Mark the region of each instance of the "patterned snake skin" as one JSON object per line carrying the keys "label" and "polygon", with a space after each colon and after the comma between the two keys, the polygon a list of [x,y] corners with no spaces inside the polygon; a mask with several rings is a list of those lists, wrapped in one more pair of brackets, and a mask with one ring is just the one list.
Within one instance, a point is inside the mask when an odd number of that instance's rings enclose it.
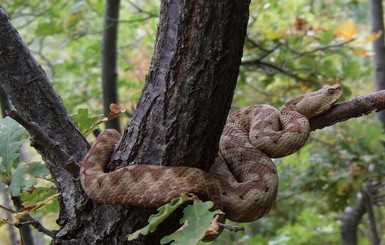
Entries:
{"label": "patterned snake skin", "polygon": [[250,222],[260,218],[269,212],[276,198],[278,186],[278,177],[276,168],[271,158],[284,157],[298,150],[306,143],[310,131],[308,119],[321,114],[329,109],[342,96],[342,87],[339,83],[332,86],[326,86],[315,92],[306,94],[288,102],[279,110],[267,105],[260,105],[250,106],[239,110],[230,115],[224,128],[219,145],[219,153],[209,173],[196,168],[147,165],[131,165],[108,173],[104,173],[104,167],[109,161],[115,146],[120,139],[120,135],[117,131],[109,129],[99,135],[84,160],[80,172],[81,183],[87,195],[98,202],[112,204],[124,204],[148,207],[158,207],[185,193],[193,193],[203,200],[212,200],[216,206],[224,211],[227,219],[238,222]]}

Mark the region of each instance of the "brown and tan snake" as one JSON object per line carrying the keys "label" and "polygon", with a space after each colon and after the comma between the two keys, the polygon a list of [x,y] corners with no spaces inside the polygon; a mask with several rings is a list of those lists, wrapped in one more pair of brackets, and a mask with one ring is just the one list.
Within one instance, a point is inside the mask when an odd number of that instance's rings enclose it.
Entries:
{"label": "brown and tan snake", "polygon": [[238,222],[249,222],[260,218],[270,210],[276,198],[278,187],[278,177],[276,168],[271,158],[284,157],[300,149],[308,141],[310,130],[309,119],[327,111],[342,96],[342,87],[339,83],[332,86],[325,86],[320,90],[306,94],[289,101],[278,110],[268,105],[260,105],[250,106],[236,111],[229,116],[221,136],[218,156],[208,173],[197,168],[148,165],[131,165],[108,173],[104,173],[104,167],[108,162],[113,151],[120,138],[120,134],[114,130],[107,130],[99,135],[82,163],[80,175],[81,183],[87,195],[98,202],[112,204],[124,204],[147,207],[158,207],[185,193],[192,193],[204,200],[210,200],[226,214],[226,218]]}

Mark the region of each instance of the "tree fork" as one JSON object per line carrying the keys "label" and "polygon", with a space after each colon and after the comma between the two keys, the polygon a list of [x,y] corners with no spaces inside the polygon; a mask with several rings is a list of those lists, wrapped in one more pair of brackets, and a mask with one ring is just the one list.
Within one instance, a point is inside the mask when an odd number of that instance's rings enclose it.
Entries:
{"label": "tree fork", "polygon": [[154,54],[143,91],[132,121],[125,131],[122,141],[114,158],[114,163],[120,165],[130,163],[144,163],[166,165],[181,165],[197,167],[207,170],[217,155],[218,143],[230,106],[238,75],[248,18],[249,1],[162,1],[160,18]]}
{"label": "tree fork", "polygon": [[[237,80],[248,20],[249,1],[216,1],[162,1],[155,48],[150,68],[142,94],[132,120],[126,129],[122,139],[112,159],[110,170],[133,163],[138,164],[152,164],[173,166],[184,165],[208,170],[217,155],[220,136],[228,114]],[[148,236],[138,243],[145,244],[158,244],[160,239],[166,234],[175,230],[178,223],[179,217],[175,216],[157,232]],[[128,219],[139,221],[135,229],[143,227],[153,210],[146,210],[144,217],[141,208],[131,209]],[[140,216],[136,214],[136,210],[140,211]]]}

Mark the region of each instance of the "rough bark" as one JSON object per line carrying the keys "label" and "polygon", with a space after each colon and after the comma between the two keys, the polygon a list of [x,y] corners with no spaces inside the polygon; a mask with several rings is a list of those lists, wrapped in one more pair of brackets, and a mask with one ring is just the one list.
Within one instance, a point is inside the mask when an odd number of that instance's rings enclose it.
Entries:
{"label": "rough bark", "polygon": [[19,121],[26,127],[32,137],[32,144],[43,157],[56,183],[58,190],[61,194],[60,198],[61,208],[58,223],[61,227],[58,237],[73,237],[82,226],[82,215],[86,216],[85,208],[86,199],[83,194],[79,181],[76,175],[76,170],[87,152],[88,144],[65,109],[59,97],[54,91],[49,80],[44,72],[31,55],[25,44],[9,21],[4,11],[0,7],[0,84],[18,112]]}
{"label": "rough bark", "polygon": [[[235,86],[239,68],[248,17],[248,1],[163,1],[162,5],[155,49],[151,65],[138,107],[133,116],[132,122],[126,130],[122,142],[115,157],[115,163],[120,164],[129,162],[168,165],[185,165],[208,169],[216,156],[218,147],[219,137],[226,119]],[[129,144],[124,143],[129,140]]]}
{"label": "rough bark", "polygon": [[[111,103],[118,104],[117,81],[117,47],[118,25],[120,4],[120,0],[107,0],[106,2],[104,19],[102,49],[102,80],[103,102],[104,113],[106,117],[110,111],[109,107]],[[113,128],[120,131],[120,127],[119,118],[114,119],[106,122],[106,128]]]}
{"label": "rough bark", "polygon": [[[154,54],[151,65],[141,97],[131,123],[127,128],[115,155],[110,169],[131,163],[138,163],[166,165],[184,165],[208,169],[216,157],[220,135],[228,113],[238,73],[248,18],[248,9],[249,1],[162,1],[160,17]],[[151,211],[137,208],[129,214],[138,222],[133,226],[138,228],[144,225]],[[138,243],[153,244],[158,244],[160,239],[164,234],[175,230],[175,226],[169,223],[165,230],[145,238]],[[142,220],[137,218],[142,215]]]}
{"label": "rough bark", "polygon": [[[384,31],[383,6],[381,0],[371,0],[370,3],[371,28],[372,33],[377,33],[382,32],[379,38],[376,39],[373,43],[373,49],[374,53],[373,58],[374,71],[375,87],[375,91],[385,90],[385,52],[384,35]],[[376,113],[376,117],[381,121],[384,126],[385,124],[385,111],[380,112]]]}

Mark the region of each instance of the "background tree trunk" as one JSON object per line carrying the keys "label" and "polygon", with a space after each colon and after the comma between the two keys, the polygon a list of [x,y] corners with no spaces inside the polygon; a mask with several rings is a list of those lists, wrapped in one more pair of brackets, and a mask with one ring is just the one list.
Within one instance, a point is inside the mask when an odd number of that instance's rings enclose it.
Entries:
{"label": "background tree trunk", "polygon": [[[382,32],[379,38],[378,38],[373,42],[373,46],[374,56],[373,56],[375,87],[375,91],[385,90],[385,52],[384,35],[384,31],[383,6],[381,0],[371,0],[370,5],[371,29],[372,33]],[[381,121],[385,128],[385,111],[381,111],[376,113],[376,117]]]}
{"label": "background tree trunk", "polygon": [[365,202],[368,201],[369,196],[368,196],[366,192],[361,192],[361,196],[358,201],[358,205],[355,209],[350,207],[348,207],[345,211],[345,212],[341,218],[341,225],[340,227],[342,244],[345,245],[355,245],[359,242],[357,242],[357,237],[358,225],[361,221],[362,218],[366,211],[365,206]]}
{"label": "background tree trunk", "polygon": [[[102,80],[103,102],[104,115],[107,116],[110,111],[109,107],[111,103],[118,104],[117,79],[118,74],[117,67],[117,42],[118,30],[119,18],[120,0],[106,0],[103,31],[102,54]],[[114,119],[106,122],[106,128],[113,128],[120,131],[120,127],[119,118]]]}

